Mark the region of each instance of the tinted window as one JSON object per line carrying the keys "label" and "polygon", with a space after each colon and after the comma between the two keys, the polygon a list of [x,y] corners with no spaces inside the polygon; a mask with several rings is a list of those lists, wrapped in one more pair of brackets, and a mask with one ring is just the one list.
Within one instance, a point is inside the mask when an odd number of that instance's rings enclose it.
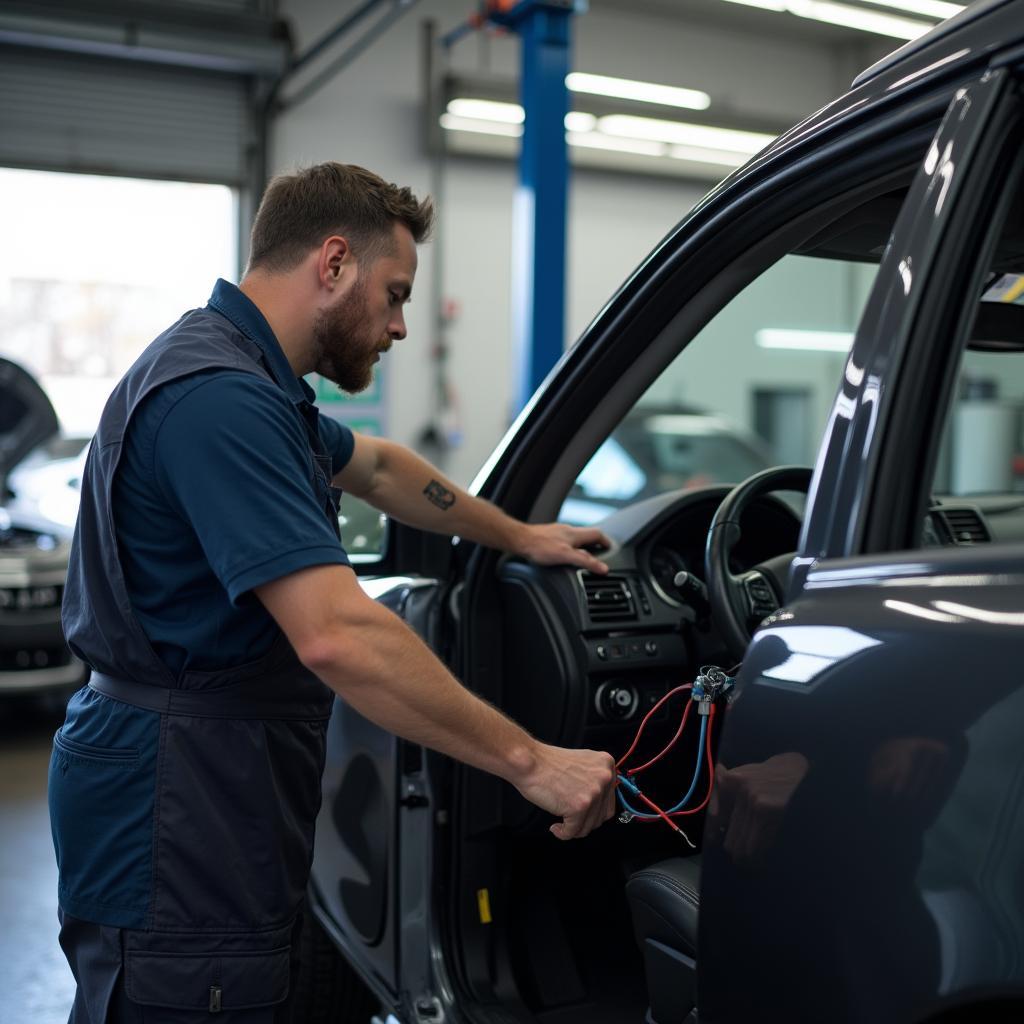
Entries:
{"label": "tinted window", "polygon": [[[581,471],[559,517],[575,523],[594,522],[625,504],[667,491],[738,482],[770,465],[813,463],[858,319],[878,270],[875,262],[890,225],[887,219],[851,241],[843,228],[844,252],[837,252],[830,235],[827,249],[785,256],[739,293],[693,339],[655,381]],[[883,210],[884,218],[894,217],[899,205],[893,201]],[[854,259],[855,242],[863,248],[862,259]]]}

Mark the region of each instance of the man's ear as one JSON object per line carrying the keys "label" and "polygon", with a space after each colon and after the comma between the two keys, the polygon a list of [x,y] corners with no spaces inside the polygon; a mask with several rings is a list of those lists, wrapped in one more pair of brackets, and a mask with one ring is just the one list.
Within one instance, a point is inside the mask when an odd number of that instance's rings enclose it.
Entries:
{"label": "man's ear", "polygon": [[329,290],[334,290],[349,276],[357,272],[354,256],[348,242],[343,236],[333,235],[326,239],[320,247],[317,263],[318,280],[321,286]]}

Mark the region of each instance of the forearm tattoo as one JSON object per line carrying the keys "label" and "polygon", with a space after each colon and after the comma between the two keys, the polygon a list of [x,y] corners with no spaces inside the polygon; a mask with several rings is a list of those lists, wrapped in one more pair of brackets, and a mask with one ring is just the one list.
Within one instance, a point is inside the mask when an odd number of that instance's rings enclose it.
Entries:
{"label": "forearm tattoo", "polygon": [[442,511],[447,511],[455,504],[456,498],[454,493],[437,480],[431,480],[422,493],[426,496],[429,501]]}

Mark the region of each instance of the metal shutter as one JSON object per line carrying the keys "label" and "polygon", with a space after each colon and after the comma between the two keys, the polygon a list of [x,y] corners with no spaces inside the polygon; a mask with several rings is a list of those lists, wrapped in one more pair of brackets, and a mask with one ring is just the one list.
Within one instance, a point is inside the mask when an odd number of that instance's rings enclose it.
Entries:
{"label": "metal shutter", "polygon": [[242,186],[246,180],[246,166],[253,138],[245,78],[239,75],[67,53],[0,46],[0,165],[213,182]]}

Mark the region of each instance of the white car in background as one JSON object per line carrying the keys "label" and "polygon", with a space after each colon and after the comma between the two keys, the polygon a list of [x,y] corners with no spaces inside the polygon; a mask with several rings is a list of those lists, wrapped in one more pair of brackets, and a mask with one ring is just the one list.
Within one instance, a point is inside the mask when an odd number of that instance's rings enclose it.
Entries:
{"label": "white car in background", "polygon": [[71,538],[78,509],[81,471],[88,446],[89,437],[62,437],[52,404],[32,376],[16,363],[0,358],[0,695],[72,691],[84,682],[88,670],[67,648],[59,619]]}

